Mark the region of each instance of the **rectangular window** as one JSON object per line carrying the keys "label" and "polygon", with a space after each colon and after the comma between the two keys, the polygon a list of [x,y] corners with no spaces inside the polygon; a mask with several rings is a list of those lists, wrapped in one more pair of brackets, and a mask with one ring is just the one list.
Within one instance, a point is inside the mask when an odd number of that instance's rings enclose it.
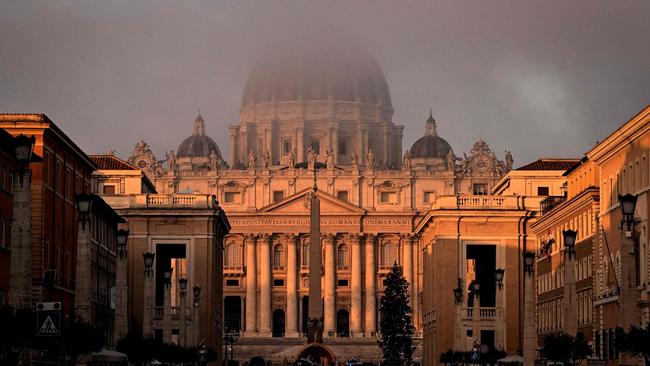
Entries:
{"label": "rectangular window", "polygon": [[273,282],[273,286],[276,287],[283,287],[284,285],[284,280],[282,279],[274,279]]}
{"label": "rectangular window", "polygon": [[239,192],[224,192],[224,202],[227,203],[240,203],[241,193]]}
{"label": "rectangular window", "polygon": [[115,195],[116,193],[116,189],[115,185],[104,185],[103,188],[103,194],[106,195]]}
{"label": "rectangular window", "polygon": [[476,195],[487,195],[488,193],[488,187],[487,183],[477,183],[473,184],[473,194]]}
{"label": "rectangular window", "polygon": [[227,279],[226,282],[226,286],[232,287],[236,287],[239,286],[239,280],[235,279]]}
{"label": "rectangular window", "polygon": [[423,195],[423,202],[426,203],[432,203],[434,199],[435,195],[435,192],[424,192]]}
{"label": "rectangular window", "polygon": [[348,148],[347,140],[341,140],[340,142],[339,140],[338,150],[338,154],[343,156],[347,156],[348,155],[347,146]]}
{"label": "rectangular window", "polygon": [[384,191],[386,192],[380,192],[380,202],[383,203],[396,203],[397,201],[397,194],[398,193],[394,192]]}
{"label": "rectangular window", "polygon": [[539,187],[537,187],[537,196],[549,196],[549,187],[541,186]]}
{"label": "rectangular window", "polygon": [[318,139],[312,139],[311,142],[311,146],[314,151],[316,154],[320,154],[320,140]]}
{"label": "rectangular window", "polygon": [[292,149],[292,145],[291,140],[287,140],[289,139],[283,141],[283,155],[288,155],[290,154]]}
{"label": "rectangular window", "polygon": [[337,283],[338,287],[347,287],[348,285],[348,280],[346,279],[341,279],[337,280]]}
{"label": "rectangular window", "polygon": [[284,198],[284,191],[273,191],[273,201],[274,203],[279,202]]}
{"label": "rectangular window", "polygon": [[337,191],[337,198],[342,201],[347,202],[349,202],[349,196],[348,191]]}

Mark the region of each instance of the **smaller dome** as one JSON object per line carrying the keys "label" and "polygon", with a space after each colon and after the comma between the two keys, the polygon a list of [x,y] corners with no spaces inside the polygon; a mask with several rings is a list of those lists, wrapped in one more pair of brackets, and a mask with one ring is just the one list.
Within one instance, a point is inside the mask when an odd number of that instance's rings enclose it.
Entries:
{"label": "smaller dome", "polygon": [[430,112],[429,116],[425,123],[425,135],[416,141],[411,147],[410,152],[412,158],[446,158],[450,151],[452,151],[450,144],[445,140],[437,135],[437,127],[431,111]]}
{"label": "smaller dome", "polygon": [[218,156],[222,156],[221,155],[219,148],[214,140],[207,136],[198,136],[194,135],[187,138],[182,142],[178,148],[177,153],[177,157],[209,157],[213,150]]}
{"label": "smaller dome", "polygon": [[219,148],[215,141],[209,137],[205,135],[205,123],[200,113],[200,111],[194,122],[193,133],[182,142],[178,148],[176,156],[180,158],[185,157],[209,157],[214,150],[218,157],[221,157],[221,153]]}
{"label": "smaller dome", "polygon": [[452,151],[450,144],[441,137],[433,135],[428,135],[420,138],[411,146],[410,153],[413,158],[446,158],[450,151]]}

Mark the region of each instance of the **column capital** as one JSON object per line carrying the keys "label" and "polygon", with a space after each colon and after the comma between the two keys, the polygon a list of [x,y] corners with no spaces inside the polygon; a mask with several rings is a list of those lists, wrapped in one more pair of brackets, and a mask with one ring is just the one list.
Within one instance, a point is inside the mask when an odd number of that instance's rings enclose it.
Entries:
{"label": "column capital", "polygon": [[295,243],[298,237],[298,235],[294,233],[285,233],[280,236],[281,240],[285,243],[288,244],[292,242]]}
{"label": "column capital", "polygon": [[358,233],[349,233],[351,234],[346,234],[346,239],[353,245],[359,245],[361,241],[362,235]]}
{"label": "column capital", "polygon": [[412,244],[412,243],[415,239],[415,235],[411,233],[402,233],[400,234],[399,234],[401,242],[404,244]]}
{"label": "column capital", "polygon": [[272,236],[272,234],[266,233],[261,233],[257,235],[257,241],[263,243],[269,243]]}
{"label": "column capital", "polygon": [[254,245],[257,237],[257,235],[253,234],[244,234],[243,236],[245,244],[248,245]]}
{"label": "column capital", "polygon": [[366,234],[365,235],[365,242],[368,243],[374,244],[376,241],[378,237],[378,235],[374,233],[368,233]]}
{"label": "column capital", "polygon": [[333,244],[336,234],[334,233],[321,233],[321,237],[325,244]]}

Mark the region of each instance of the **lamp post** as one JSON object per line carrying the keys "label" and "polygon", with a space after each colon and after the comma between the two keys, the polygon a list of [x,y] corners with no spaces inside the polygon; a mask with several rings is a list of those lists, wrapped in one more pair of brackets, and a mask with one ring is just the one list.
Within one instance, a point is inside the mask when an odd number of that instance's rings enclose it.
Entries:
{"label": "lamp post", "polygon": [[505,270],[506,269],[498,268],[494,270],[494,275],[496,283],[497,288],[500,290],[503,288],[503,282]]}
{"label": "lamp post", "polygon": [[81,320],[87,322],[91,322],[92,318],[91,293],[91,276],[92,236],[91,214],[93,206],[93,195],[86,193],[79,193],[75,198],[79,215],[79,221],[77,238],[76,263],[76,278],[74,307],[75,315]]}
{"label": "lamp post", "polygon": [[575,283],[575,270],[574,266],[575,254],[575,245],[577,237],[577,232],[569,229],[562,232],[564,243],[564,297],[563,301],[564,311],[564,328],[565,332],[571,335],[575,335],[577,332],[576,296]]}
{"label": "lamp post", "polygon": [[116,239],[117,251],[118,256],[116,266],[116,279],[115,290],[116,296],[115,323],[115,339],[116,341],[127,335],[128,331],[127,312],[127,280],[127,246],[129,231],[127,230],[121,229],[117,231]]}
{"label": "lamp post", "polygon": [[152,282],[153,280],[153,266],[156,253],[148,252],[143,253],[145,285],[144,292],[143,330],[144,337],[153,337],[153,321],[152,312],[154,311],[153,306]]}
{"label": "lamp post", "polygon": [[523,260],[524,284],[524,319],[523,342],[523,347],[524,365],[532,365],[535,363],[537,347],[537,339],[535,319],[535,304],[533,283],[533,279],[535,256],[534,252],[526,251],[522,253]]}
{"label": "lamp post", "polygon": [[172,318],[171,291],[172,281],[173,267],[168,267],[163,270],[163,280],[164,284],[163,303],[163,339],[165,343],[171,343],[171,325],[170,325]]}
{"label": "lamp post", "polygon": [[188,279],[184,277],[178,279],[179,288],[180,296],[180,313],[178,317],[179,319],[180,330],[179,328],[181,343],[183,347],[187,347],[186,332],[186,308],[185,310]]}
{"label": "lamp post", "polygon": [[194,314],[193,319],[193,326],[194,344],[198,343],[199,335],[199,316],[198,309],[200,305],[201,286],[197,284],[193,286],[193,310]]}
{"label": "lamp post", "polygon": [[[31,307],[32,286],[31,259],[31,224],[32,219],[31,204],[31,171],[28,166],[32,158],[36,138],[34,136],[28,137],[22,134],[14,137],[14,149],[17,165],[14,173],[13,182],[13,220],[11,228],[11,236],[12,240],[11,249],[10,276],[9,306],[15,309]],[[27,184],[23,184],[25,175],[27,175]]]}
{"label": "lamp post", "polygon": [[505,295],[505,291],[502,291],[505,272],[505,269],[501,268],[495,268],[494,273],[494,277],[498,291],[495,291],[496,309],[495,308],[497,319],[495,339],[495,346],[499,348],[505,348],[505,332],[506,324],[504,314],[503,300]]}
{"label": "lamp post", "polygon": [[477,280],[473,280],[470,285],[471,291],[471,296],[473,296],[472,311],[472,319],[474,343],[476,343],[476,340],[480,340],[480,331],[479,327],[480,317],[480,297],[479,293],[481,288],[481,284]]}
{"label": "lamp post", "polygon": [[626,331],[633,325],[639,325],[639,317],[640,311],[637,305],[637,265],[636,256],[640,254],[635,250],[635,242],[639,240],[636,231],[636,225],[639,221],[635,218],[635,214],[637,199],[637,195],[627,194],[618,196],[621,209],[621,230],[622,232],[620,250],[620,267],[621,279],[619,295],[620,326]]}

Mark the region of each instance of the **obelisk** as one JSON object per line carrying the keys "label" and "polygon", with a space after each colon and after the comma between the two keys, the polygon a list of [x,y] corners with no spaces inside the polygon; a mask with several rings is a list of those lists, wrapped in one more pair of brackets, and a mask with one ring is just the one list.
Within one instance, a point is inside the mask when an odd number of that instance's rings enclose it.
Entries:
{"label": "obelisk", "polygon": [[309,267],[309,288],[308,317],[309,321],[308,334],[308,343],[322,342],[323,324],[323,310],[321,290],[322,260],[322,252],[320,242],[320,203],[317,195],[316,168],[314,168],[314,184],[312,192],[310,194],[309,204],[310,208],[310,234]]}

